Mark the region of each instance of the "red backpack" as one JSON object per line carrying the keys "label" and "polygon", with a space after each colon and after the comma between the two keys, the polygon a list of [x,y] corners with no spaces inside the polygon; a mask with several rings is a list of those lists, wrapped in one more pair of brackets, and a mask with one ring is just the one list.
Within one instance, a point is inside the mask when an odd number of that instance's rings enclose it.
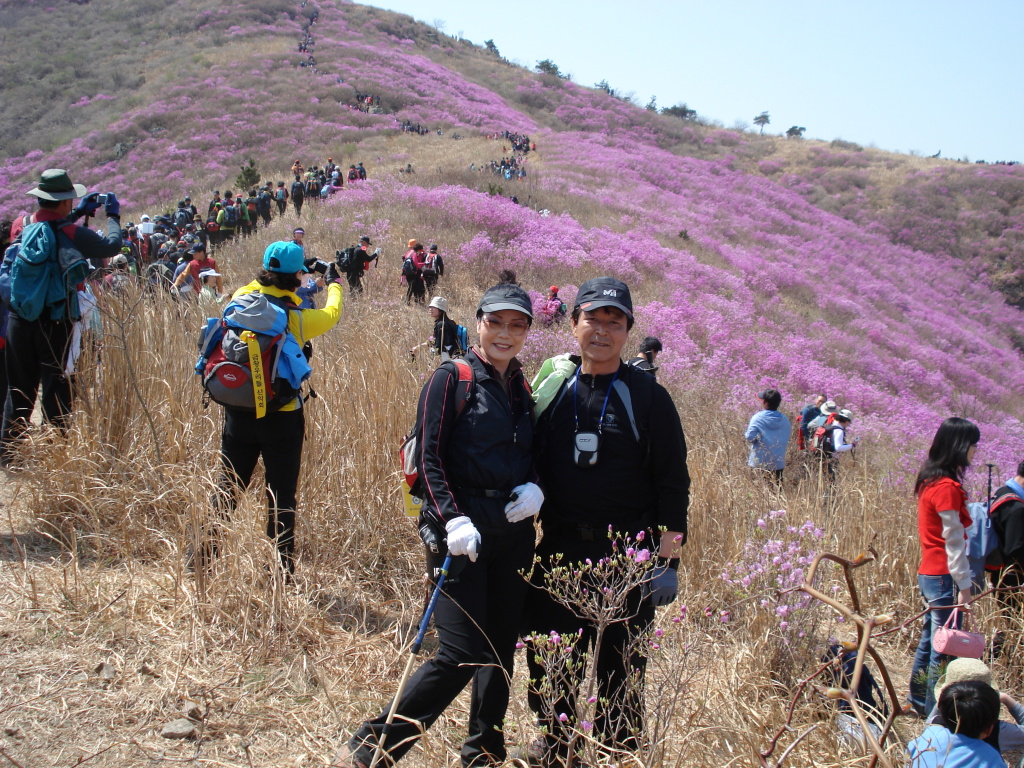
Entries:
{"label": "red backpack", "polygon": [[[422,436],[421,430],[424,387],[418,407],[416,423],[404,440],[398,452],[402,466],[403,478],[413,496],[421,498],[424,490],[421,480],[418,458]],[[439,367],[454,365],[456,369],[457,379],[455,403],[457,419],[462,413],[470,397],[474,383],[474,376],[471,365],[463,359],[453,359],[444,363]]]}
{"label": "red backpack", "polygon": [[811,439],[810,450],[819,452],[829,455],[835,453],[833,433],[840,426],[833,421],[833,417],[829,416],[824,425],[821,426],[816,429]]}

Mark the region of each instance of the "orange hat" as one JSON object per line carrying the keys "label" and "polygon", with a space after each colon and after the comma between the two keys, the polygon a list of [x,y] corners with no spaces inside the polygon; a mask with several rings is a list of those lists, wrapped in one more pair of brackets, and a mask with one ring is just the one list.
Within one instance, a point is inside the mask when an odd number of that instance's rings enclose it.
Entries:
{"label": "orange hat", "polygon": [[415,239],[409,239],[407,247],[410,248],[414,248],[417,244],[418,246],[418,241]]}

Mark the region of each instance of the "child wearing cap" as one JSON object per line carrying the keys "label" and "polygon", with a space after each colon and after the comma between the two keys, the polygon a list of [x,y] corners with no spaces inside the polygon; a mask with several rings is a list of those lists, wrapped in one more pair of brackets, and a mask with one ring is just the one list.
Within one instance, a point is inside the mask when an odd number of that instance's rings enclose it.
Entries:
{"label": "child wearing cap", "polygon": [[174,280],[173,287],[180,291],[188,280],[192,291],[185,291],[184,295],[194,297],[200,295],[203,285],[200,274],[203,270],[212,270],[216,273],[215,282],[218,295],[223,293],[223,285],[216,261],[207,256],[205,245],[201,242],[193,245],[189,250],[192,257],[187,266]]}
{"label": "child wearing cap", "polygon": [[[997,727],[983,740],[1002,753],[1024,750],[1024,707],[1006,692],[996,689],[1001,706],[1006,707],[1014,722],[1000,720]],[[965,681],[977,681],[991,686],[993,682],[991,670],[982,660],[969,658],[955,658],[947,665],[945,673],[940,676],[934,690],[936,702],[940,701],[946,688],[954,684]],[[926,722],[949,727],[937,703]]]}
{"label": "child wearing cap", "polygon": [[200,297],[209,301],[216,303],[223,303],[226,297],[217,291],[217,281],[223,276],[214,268],[201,270],[199,276],[202,283]]}
{"label": "child wearing cap", "polygon": [[997,750],[985,741],[998,726],[999,694],[988,684],[973,680],[953,683],[944,687],[937,706],[945,724],[928,726],[921,735],[908,743],[909,768],[1005,768],[1005,763]]}

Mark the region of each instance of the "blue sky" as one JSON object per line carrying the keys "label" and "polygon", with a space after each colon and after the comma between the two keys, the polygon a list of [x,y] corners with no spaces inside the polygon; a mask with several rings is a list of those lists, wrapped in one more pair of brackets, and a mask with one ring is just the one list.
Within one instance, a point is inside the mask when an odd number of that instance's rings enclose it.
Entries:
{"label": "blue sky", "polygon": [[739,122],[750,126],[755,115],[768,110],[771,121],[765,133],[782,133],[793,124],[806,127],[806,137],[828,140],[839,138],[889,150],[974,160],[1024,160],[1024,43],[1024,0],[898,0],[837,3],[833,1],[771,3],[748,0],[700,0],[612,2],[605,0],[516,0],[507,3],[472,0],[382,0],[370,4],[411,15],[427,24],[441,19],[445,33],[465,37],[478,44],[491,38],[506,58],[530,67],[548,57],[580,84],[591,86],[604,79],[620,93],[633,93],[642,106],[655,94],[660,107],[684,102],[702,116],[731,127]]}

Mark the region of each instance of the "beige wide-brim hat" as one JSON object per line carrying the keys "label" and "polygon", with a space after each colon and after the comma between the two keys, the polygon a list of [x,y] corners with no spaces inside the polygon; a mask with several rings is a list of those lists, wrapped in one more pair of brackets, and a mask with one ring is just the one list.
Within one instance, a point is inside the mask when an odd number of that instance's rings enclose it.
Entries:
{"label": "beige wide-brim hat", "polygon": [[938,679],[934,689],[935,699],[937,703],[945,687],[954,683],[968,681],[976,681],[984,683],[994,687],[991,669],[981,660],[970,658],[955,658],[947,664],[946,671]]}
{"label": "beige wide-brim hat", "polygon": [[447,300],[443,297],[439,296],[435,296],[427,306],[438,309],[446,314],[448,313],[449,307]]}
{"label": "beige wide-brim hat", "polygon": [[48,169],[41,174],[40,181],[37,187],[31,190],[26,194],[52,201],[58,201],[83,197],[87,192],[86,186],[78,184],[73,184],[66,170],[60,169]]}

